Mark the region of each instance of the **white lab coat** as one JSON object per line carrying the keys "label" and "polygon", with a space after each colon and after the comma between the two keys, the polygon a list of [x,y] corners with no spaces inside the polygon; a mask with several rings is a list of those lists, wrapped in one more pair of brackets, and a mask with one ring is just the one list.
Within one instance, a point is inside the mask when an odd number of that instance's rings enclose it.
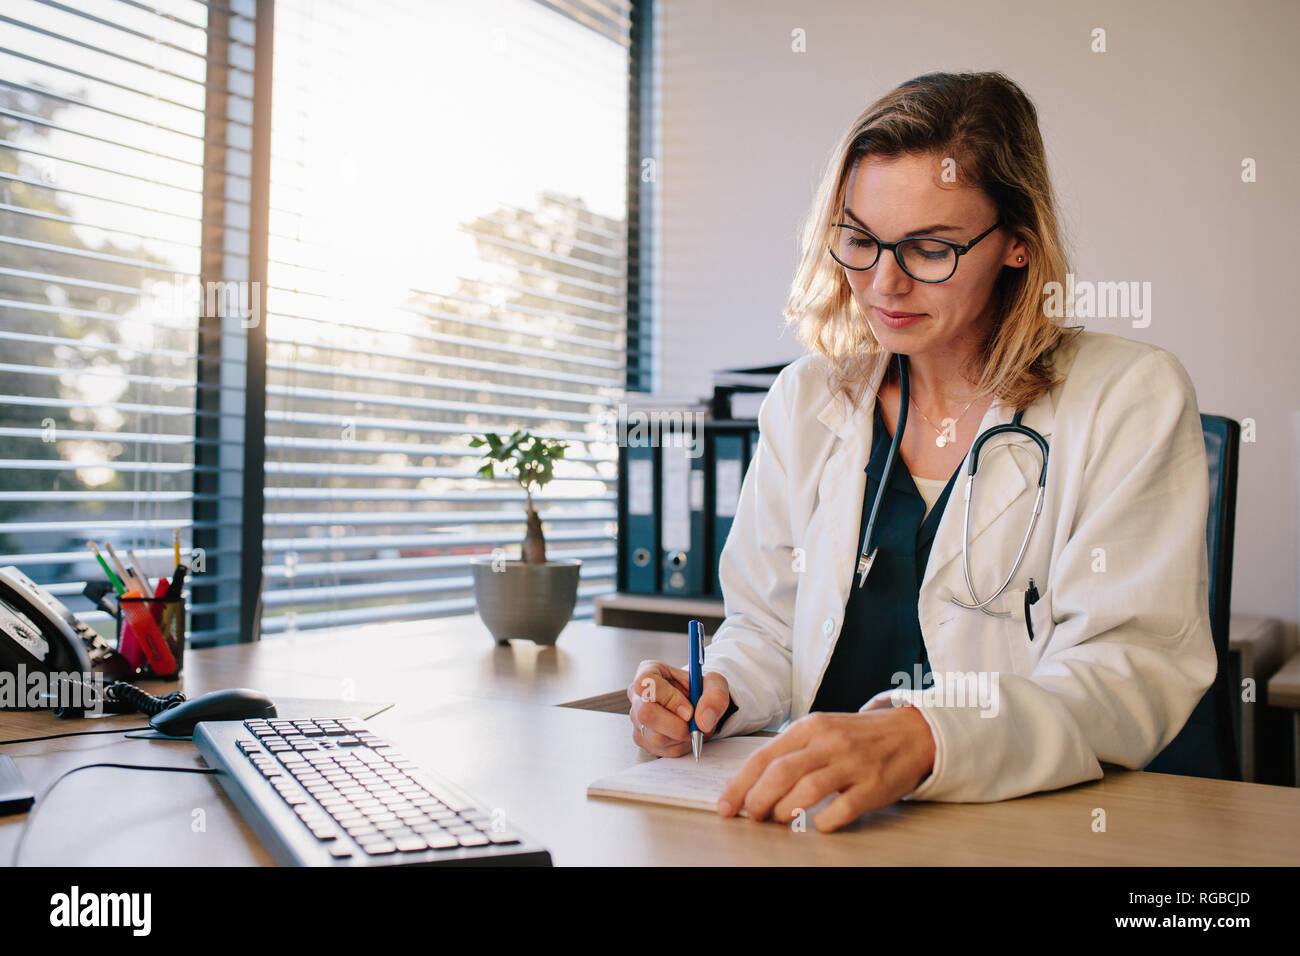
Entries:
{"label": "white lab coat", "polygon": [[[904,683],[864,701],[861,711],[887,707],[904,696],[925,715],[937,747],[933,772],[904,798],[971,802],[1000,800],[1102,777],[1101,761],[1140,769],[1174,738],[1217,673],[1209,618],[1206,536],[1208,468],[1194,387],[1181,363],[1166,350],[1110,334],[1085,332],[1057,351],[1065,381],[1024,411],[1023,423],[1041,432],[1051,448],[1043,509],[1021,569],[993,608],[1012,612],[997,618],[944,601],[946,593],[971,603],[961,566],[964,464],[936,532],[919,596],[918,618],[938,690],[963,679],[946,675],[983,672],[998,706],[963,706]],[[807,354],[784,369],[759,408],[760,443],[744,479],[733,525],[719,563],[726,617],[706,652],[706,667],[726,677],[737,710],[718,731],[725,736],[783,727],[809,712],[839,633],[861,543],[858,538],[873,427],[874,391],[885,371],[881,364],[856,414],[827,391],[825,358]],[[981,599],[994,592],[1013,564],[1032,509],[1039,468],[1037,445],[1022,435],[992,437],[983,451],[973,488],[970,570]],[[1030,611],[1035,637],[1030,642],[1024,620],[1024,593],[1031,576],[1041,595]],[[1010,421],[1014,410],[996,403],[987,410],[979,431]]]}

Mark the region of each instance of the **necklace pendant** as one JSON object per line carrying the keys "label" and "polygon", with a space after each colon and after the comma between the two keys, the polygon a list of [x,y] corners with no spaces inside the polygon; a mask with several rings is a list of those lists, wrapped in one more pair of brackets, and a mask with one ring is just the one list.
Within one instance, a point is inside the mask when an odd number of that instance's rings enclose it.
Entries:
{"label": "necklace pendant", "polygon": [[948,442],[947,437],[941,434],[936,438],[936,446],[940,448],[945,447]]}

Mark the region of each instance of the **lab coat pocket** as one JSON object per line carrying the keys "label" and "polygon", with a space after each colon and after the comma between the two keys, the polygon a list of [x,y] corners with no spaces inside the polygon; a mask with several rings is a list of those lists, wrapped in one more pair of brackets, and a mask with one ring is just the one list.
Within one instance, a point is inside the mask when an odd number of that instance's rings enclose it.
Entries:
{"label": "lab coat pocket", "polygon": [[1038,600],[1028,607],[1028,626],[1026,622],[1025,592],[1022,588],[1007,595],[1005,609],[1010,613],[1006,620],[1006,639],[1016,675],[1026,675],[1031,674],[1051,635],[1053,627],[1051,588],[1039,592]]}

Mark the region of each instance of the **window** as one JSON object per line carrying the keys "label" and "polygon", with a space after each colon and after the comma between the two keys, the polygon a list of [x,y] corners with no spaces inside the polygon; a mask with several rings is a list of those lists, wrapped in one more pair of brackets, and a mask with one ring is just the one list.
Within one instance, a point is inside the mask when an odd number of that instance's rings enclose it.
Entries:
{"label": "window", "polygon": [[647,383],[646,294],[630,261],[647,233],[636,163],[644,128],[637,106],[641,75],[632,62],[646,5],[616,0],[499,0],[488,4],[285,0],[60,2],[14,0],[0,25],[0,564],[15,563],[78,609],[82,581],[98,573],[84,541],[110,539],[165,567],[175,526],[200,553],[192,580],[193,638],[199,645],[314,627],[472,612],[471,555],[517,552],[524,531],[523,491],[507,477],[481,481],[471,435],[520,429],[570,443],[565,462],[538,501],[551,557],[584,559],[576,617],[591,615],[590,596],[614,588],[617,456],[606,417],[625,389]]}
{"label": "window", "polygon": [[0,380],[0,565],[16,564],[79,610],[82,581],[99,571],[84,544],[89,537],[133,546],[145,562],[171,553],[172,529],[190,524],[195,420],[197,313],[186,302],[197,297],[200,257],[205,122],[206,16],[203,5],[185,0],[153,0],[152,5],[87,3],[50,4],[11,0],[0,27]]}
{"label": "window", "polygon": [[487,483],[472,475],[482,461],[467,442],[473,433],[523,430],[571,444],[540,502],[550,556],[584,559],[577,615],[590,614],[588,595],[613,588],[617,457],[599,421],[623,389],[626,370],[627,24],[602,33],[533,0],[486,4],[322,3],[280,0],[277,10],[269,271],[264,632],[473,611],[469,557],[502,548],[513,558],[523,537],[524,494],[508,477]]}

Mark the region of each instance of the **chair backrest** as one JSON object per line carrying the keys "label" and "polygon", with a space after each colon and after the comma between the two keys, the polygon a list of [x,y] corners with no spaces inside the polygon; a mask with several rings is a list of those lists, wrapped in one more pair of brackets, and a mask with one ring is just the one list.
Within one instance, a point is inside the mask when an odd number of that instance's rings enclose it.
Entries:
{"label": "chair backrest", "polygon": [[1152,771],[1235,780],[1241,779],[1237,742],[1234,684],[1229,669],[1229,626],[1240,426],[1237,422],[1221,416],[1201,414],[1209,471],[1209,505],[1207,519],[1207,549],[1209,569],[1209,612],[1219,668],[1213,684],[1199,702],[1184,727],[1169,745],[1144,769]]}

